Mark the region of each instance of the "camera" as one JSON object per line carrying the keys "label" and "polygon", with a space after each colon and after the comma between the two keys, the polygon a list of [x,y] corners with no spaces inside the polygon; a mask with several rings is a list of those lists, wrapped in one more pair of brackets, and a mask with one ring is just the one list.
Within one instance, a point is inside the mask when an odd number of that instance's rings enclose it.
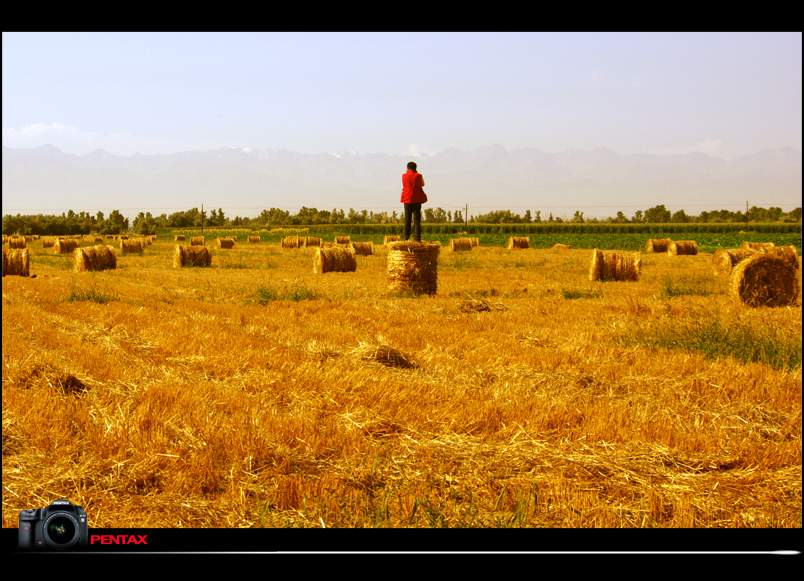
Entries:
{"label": "camera", "polygon": [[18,546],[22,549],[32,549],[36,548],[51,549],[65,549],[88,544],[88,526],[86,513],[81,506],[75,505],[66,499],[58,499],[45,508],[24,510],[19,513],[19,529]]}

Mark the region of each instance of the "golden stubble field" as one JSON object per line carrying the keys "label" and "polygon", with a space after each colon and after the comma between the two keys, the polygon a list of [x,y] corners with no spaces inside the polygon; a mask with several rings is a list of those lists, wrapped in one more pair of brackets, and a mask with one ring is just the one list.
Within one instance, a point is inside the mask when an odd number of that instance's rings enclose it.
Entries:
{"label": "golden stubble field", "polygon": [[[358,260],[357,273],[312,274],[312,251],[240,243],[232,250],[213,249],[212,269],[172,269],[173,243],[157,242],[141,256],[119,256],[117,271],[73,273],[71,256],[57,257],[33,242],[32,278],[3,278],[3,526],[17,526],[17,512],[65,497],[86,507],[91,527],[801,527],[801,367],[766,364],[765,351],[801,346],[801,307],[750,309],[732,302],[725,278],[713,274],[710,254],[677,257],[644,254],[640,282],[589,283],[587,273],[592,251],[512,250],[482,247],[455,255],[442,246],[437,297],[392,297],[386,290],[384,250]],[[722,332],[763,356],[754,363],[687,347],[685,336],[710,347],[722,344]],[[387,366],[364,356],[380,344],[399,350],[415,367]],[[664,337],[667,348],[651,344],[651,337]],[[675,297],[666,288],[688,289]]]}

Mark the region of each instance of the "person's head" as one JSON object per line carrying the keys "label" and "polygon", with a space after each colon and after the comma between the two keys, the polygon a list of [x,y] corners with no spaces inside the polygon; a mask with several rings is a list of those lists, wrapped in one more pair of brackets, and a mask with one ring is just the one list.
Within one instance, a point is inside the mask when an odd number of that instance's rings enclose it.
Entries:
{"label": "person's head", "polygon": [[417,171],[417,165],[415,162],[411,161],[412,162],[408,162],[407,167],[408,171],[409,170]]}

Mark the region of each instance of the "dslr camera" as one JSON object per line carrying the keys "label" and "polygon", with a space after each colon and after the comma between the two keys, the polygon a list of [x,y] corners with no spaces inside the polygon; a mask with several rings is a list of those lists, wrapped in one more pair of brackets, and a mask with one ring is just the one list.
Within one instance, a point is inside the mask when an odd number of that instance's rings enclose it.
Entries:
{"label": "dslr camera", "polygon": [[66,499],[58,499],[45,508],[24,510],[19,513],[19,531],[18,546],[22,549],[65,549],[88,544],[88,526],[86,513],[81,506],[75,505]]}

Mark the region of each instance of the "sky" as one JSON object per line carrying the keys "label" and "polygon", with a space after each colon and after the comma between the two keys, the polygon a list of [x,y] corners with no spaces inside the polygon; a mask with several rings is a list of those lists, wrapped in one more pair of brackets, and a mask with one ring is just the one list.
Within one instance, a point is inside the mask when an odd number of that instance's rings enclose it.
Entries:
{"label": "sky", "polygon": [[22,148],[51,144],[67,152],[82,154],[101,148],[116,154],[152,154],[225,147],[292,150],[303,153],[374,152],[415,156],[433,154],[453,146],[462,150],[498,144],[508,149],[535,148],[548,152],[606,147],[620,153],[703,153],[728,159],[769,149],[802,147],[802,33],[399,33],[116,33],[2,33],[3,146]]}

